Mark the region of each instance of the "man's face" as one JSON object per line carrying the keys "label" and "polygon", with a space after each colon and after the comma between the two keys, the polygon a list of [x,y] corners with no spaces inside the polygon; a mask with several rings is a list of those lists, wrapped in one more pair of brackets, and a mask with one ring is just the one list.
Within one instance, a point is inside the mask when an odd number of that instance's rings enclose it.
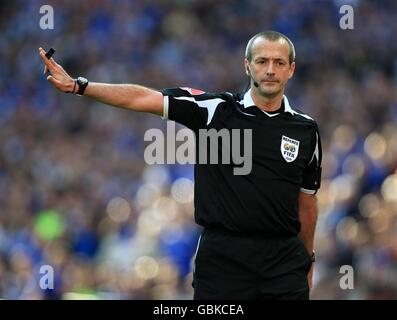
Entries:
{"label": "man's face", "polygon": [[254,40],[251,52],[252,52],[252,59],[250,63],[246,58],[244,62],[247,74],[249,70],[252,77],[259,85],[258,88],[251,86],[252,88],[256,89],[259,94],[266,97],[273,97],[283,92],[284,89],[288,81],[293,75],[295,67],[295,63],[289,64],[289,47],[287,41],[270,41],[260,37]]}

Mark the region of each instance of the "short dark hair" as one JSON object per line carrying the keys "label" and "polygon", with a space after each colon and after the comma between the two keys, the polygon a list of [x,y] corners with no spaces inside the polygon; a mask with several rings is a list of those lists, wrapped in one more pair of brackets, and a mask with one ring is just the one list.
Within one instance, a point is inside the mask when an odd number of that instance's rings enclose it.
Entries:
{"label": "short dark hair", "polygon": [[288,37],[283,34],[276,31],[266,31],[255,34],[250,40],[249,40],[246,47],[245,56],[248,61],[251,62],[252,58],[252,48],[254,41],[258,38],[263,38],[270,41],[277,41],[281,39],[284,39],[287,43],[289,47],[289,63],[291,64],[296,61],[295,60],[295,50],[294,46],[292,42]]}

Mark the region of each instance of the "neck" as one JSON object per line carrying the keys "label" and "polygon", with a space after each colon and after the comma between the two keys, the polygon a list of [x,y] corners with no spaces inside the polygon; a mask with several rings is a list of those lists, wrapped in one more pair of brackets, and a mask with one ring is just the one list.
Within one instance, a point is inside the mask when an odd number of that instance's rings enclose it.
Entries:
{"label": "neck", "polygon": [[256,106],[265,111],[274,111],[278,110],[281,106],[284,91],[281,92],[274,96],[264,96],[260,94],[259,93],[257,89],[252,88],[251,91],[251,96]]}

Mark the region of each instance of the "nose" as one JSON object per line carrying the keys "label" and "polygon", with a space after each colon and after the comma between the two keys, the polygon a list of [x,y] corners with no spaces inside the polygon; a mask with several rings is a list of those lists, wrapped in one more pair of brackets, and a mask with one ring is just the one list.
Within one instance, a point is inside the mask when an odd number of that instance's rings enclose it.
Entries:
{"label": "nose", "polygon": [[270,62],[267,64],[266,75],[274,75],[275,73],[274,74],[274,69],[273,62]]}

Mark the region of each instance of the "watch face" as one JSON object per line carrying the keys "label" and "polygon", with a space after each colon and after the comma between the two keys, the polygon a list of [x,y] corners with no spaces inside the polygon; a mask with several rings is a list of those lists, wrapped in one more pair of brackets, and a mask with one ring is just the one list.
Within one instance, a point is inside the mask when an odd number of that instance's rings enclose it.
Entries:
{"label": "watch face", "polygon": [[78,79],[77,79],[79,84],[82,85],[86,84],[88,81],[87,79],[82,77],[78,77]]}

